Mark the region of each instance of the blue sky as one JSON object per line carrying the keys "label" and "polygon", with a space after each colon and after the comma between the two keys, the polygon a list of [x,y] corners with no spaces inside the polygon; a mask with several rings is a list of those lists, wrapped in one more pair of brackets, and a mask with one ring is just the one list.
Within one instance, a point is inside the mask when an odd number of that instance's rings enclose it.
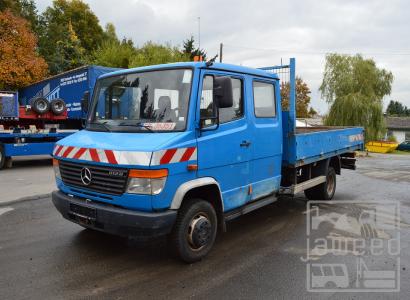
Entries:
{"label": "blue sky", "polygon": [[[102,26],[109,22],[114,24],[120,37],[125,36],[132,39],[137,46],[148,40],[159,42],[168,42],[175,45],[181,45],[183,40],[192,35],[198,40],[198,17],[200,17],[201,37],[201,47],[207,50],[209,56],[213,56],[219,52],[219,43],[224,42],[224,62],[256,67],[275,65],[292,57],[297,57],[297,72],[308,84],[312,91],[312,106],[324,114],[327,110],[327,104],[321,99],[318,91],[322,78],[326,53],[333,52],[350,54],[361,53],[366,57],[374,58],[378,66],[392,71],[395,77],[392,94],[385,99],[385,106],[391,98],[397,100],[410,107],[410,41],[408,37],[410,33],[409,2],[402,0],[383,0],[366,1],[343,0],[314,1],[238,0],[234,1],[212,0],[203,1],[193,0],[168,1],[164,0],[84,0],[96,14]],[[36,0],[37,8],[42,12],[53,0]]]}

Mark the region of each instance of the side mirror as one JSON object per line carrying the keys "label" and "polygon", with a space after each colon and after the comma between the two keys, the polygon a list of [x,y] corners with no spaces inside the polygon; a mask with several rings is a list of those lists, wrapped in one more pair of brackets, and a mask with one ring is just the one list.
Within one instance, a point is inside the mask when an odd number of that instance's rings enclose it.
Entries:
{"label": "side mirror", "polygon": [[88,112],[89,104],[90,98],[89,100],[90,96],[90,92],[89,91],[85,91],[87,92],[84,92],[83,97],[81,101],[81,106],[82,110],[86,115]]}
{"label": "side mirror", "polygon": [[215,77],[214,80],[214,87],[213,91],[214,97],[219,108],[228,108],[233,106],[233,101],[232,82],[230,77]]}

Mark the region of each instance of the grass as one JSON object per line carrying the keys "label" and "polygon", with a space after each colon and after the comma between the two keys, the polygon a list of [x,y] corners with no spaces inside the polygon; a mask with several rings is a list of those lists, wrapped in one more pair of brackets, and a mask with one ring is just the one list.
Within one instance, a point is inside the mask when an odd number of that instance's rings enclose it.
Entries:
{"label": "grass", "polygon": [[410,151],[403,151],[399,150],[395,150],[389,153],[391,153],[391,154],[406,155],[410,155]]}

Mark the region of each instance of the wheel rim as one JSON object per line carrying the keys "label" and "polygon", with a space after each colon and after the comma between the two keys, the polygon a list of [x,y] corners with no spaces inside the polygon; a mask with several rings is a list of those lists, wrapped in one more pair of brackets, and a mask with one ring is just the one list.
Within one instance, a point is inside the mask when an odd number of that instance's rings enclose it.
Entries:
{"label": "wheel rim", "polygon": [[47,106],[45,102],[44,101],[40,101],[42,102],[39,102],[37,108],[38,106],[38,109],[42,111],[46,110]]}
{"label": "wheel rim", "polygon": [[63,105],[60,103],[56,103],[54,107],[57,112],[61,112],[63,109]]}
{"label": "wheel rim", "polygon": [[210,221],[206,215],[202,213],[199,213],[193,217],[190,222],[188,229],[187,236],[187,240],[190,247],[193,251],[198,251],[205,247],[208,243],[211,238],[212,234],[212,226]]}
{"label": "wheel rim", "polygon": [[334,190],[335,184],[335,180],[334,176],[331,175],[333,174],[329,174],[327,178],[327,192],[329,196],[332,195],[332,194]]}

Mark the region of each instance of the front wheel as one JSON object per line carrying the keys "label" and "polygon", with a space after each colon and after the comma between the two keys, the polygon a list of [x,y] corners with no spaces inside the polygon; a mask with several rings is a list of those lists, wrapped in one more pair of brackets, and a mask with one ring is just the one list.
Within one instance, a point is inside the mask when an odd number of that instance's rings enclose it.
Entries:
{"label": "front wheel", "polygon": [[217,232],[217,218],[215,210],[210,203],[201,199],[191,199],[182,206],[170,237],[171,245],[174,251],[184,262],[191,263],[201,260],[204,257],[210,252],[215,240]]}
{"label": "front wheel", "polygon": [[331,200],[333,197],[335,193],[336,189],[336,173],[333,167],[329,166],[327,169],[326,180],[326,182],[304,191],[306,197],[310,200]]}

